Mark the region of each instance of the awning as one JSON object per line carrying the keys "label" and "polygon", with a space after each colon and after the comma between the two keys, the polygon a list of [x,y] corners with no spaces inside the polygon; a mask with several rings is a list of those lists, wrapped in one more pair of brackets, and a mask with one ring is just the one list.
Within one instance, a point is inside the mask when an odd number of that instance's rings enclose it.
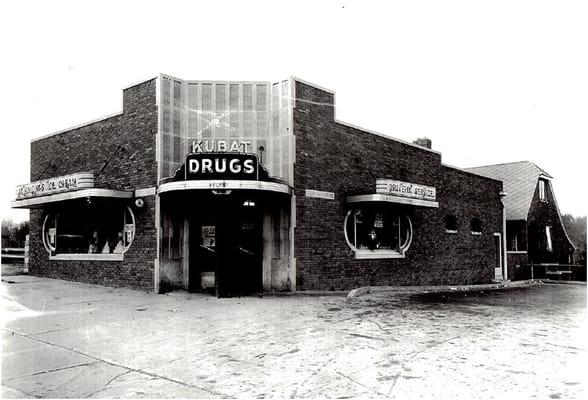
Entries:
{"label": "awning", "polygon": [[11,203],[11,208],[27,208],[31,209],[36,208],[40,208],[48,204],[70,200],[85,198],[105,198],[128,199],[133,198],[133,191],[124,191],[99,188],[90,188],[88,189],[84,189],[36,197],[13,201]]}
{"label": "awning", "polygon": [[180,181],[164,183],[159,186],[158,193],[163,193],[175,191],[196,190],[251,190],[273,192],[287,194],[291,194],[291,189],[287,184],[283,183],[251,180],[190,180],[186,181]]}
{"label": "awning", "polygon": [[439,207],[439,203],[435,201],[426,200],[403,197],[384,194],[380,194],[376,193],[376,194],[353,195],[346,198],[346,203],[356,203],[379,202],[391,203],[409,205],[424,207],[437,208]]}

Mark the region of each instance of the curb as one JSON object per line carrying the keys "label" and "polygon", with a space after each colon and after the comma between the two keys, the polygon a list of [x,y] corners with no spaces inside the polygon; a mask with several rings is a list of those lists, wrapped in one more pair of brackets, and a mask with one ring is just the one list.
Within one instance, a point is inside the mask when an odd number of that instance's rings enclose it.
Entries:
{"label": "curb", "polygon": [[[362,296],[366,294],[386,293],[393,294],[414,294],[418,293],[469,292],[476,291],[499,290],[529,287],[542,285],[545,281],[537,280],[527,280],[523,281],[517,281],[513,282],[509,281],[498,283],[471,285],[423,286],[386,286],[364,287],[357,288],[350,291],[346,297],[351,298]],[[560,283],[556,281],[554,283]]]}
{"label": "curb", "polygon": [[352,290],[348,293],[347,298],[349,298],[358,297],[363,295],[368,294],[371,292],[370,287],[361,287]]}

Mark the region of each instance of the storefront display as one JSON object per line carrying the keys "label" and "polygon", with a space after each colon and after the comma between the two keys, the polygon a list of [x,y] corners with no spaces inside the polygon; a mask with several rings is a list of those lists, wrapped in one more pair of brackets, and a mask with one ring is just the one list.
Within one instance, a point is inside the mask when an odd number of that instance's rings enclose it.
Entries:
{"label": "storefront display", "polygon": [[[13,207],[31,208],[31,274],[118,286],[136,287],[162,292],[169,290],[211,291],[220,296],[235,296],[263,291],[338,290],[367,285],[409,285],[491,282],[496,263],[503,265],[504,256],[495,239],[502,236],[501,182],[441,164],[441,154],[425,146],[403,142],[335,120],[333,92],[294,78],[275,83],[189,81],[163,75],[123,90],[123,112],[102,120],[34,140],[31,145],[31,183],[19,186]],[[57,149],[67,146],[72,157],[62,158]]]}

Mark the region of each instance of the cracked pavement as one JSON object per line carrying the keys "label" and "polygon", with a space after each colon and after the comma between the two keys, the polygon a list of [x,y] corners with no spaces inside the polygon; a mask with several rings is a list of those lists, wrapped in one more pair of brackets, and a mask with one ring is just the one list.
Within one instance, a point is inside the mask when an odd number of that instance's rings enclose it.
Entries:
{"label": "cracked pavement", "polygon": [[323,398],[485,398],[585,398],[586,325],[586,285],[547,284],[499,290],[461,293],[379,292],[352,299],[332,296],[275,296],[222,299],[179,291],[162,295],[22,275],[2,279],[2,397],[99,398],[230,398],[234,397]]}

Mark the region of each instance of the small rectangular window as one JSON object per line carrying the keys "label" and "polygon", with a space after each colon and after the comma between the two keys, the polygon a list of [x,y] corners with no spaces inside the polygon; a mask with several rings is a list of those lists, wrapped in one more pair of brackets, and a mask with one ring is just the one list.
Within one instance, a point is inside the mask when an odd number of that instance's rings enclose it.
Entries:
{"label": "small rectangular window", "polygon": [[539,199],[542,201],[546,201],[545,182],[546,181],[540,180],[539,183]]}
{"label": "small rectangular window", "polygon": [[518,237],[516,233],[514,234],[512,234],[510,241],[510,246],[508,250],[511,251],[518,251]]}
{"label": "small rectangular window", "polygon": [[458,221],[456,216],[454,215],[446,215],[445,220],[445,228],[447,233],[457,233],[458,229]]}
{"label": "small rectangular window", "polygon": [[552,252],[553,251],[552,242],[551,232],[551,228],[550,226],[546,226],[545,228],[546,238],[546,249],[548,252]]}
{"label": "small rectangular window", "polygon": [[470,222],[471,233],[474,235],[481,235],[482,231],[482,225],[481,220],[477,218],[473,218]]}

